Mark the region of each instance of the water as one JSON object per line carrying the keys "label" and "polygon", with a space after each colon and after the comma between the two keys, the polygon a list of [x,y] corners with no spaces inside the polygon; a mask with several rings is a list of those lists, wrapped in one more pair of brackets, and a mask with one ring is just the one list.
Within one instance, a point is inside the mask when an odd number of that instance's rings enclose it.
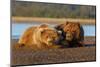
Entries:
{"label": "water", "polygon": [[[17,23],[13,23],[12,26],[12,39],[18,39],[27,28],[34,25],[35,26],[39,25],[41,23],[19,23],[21,24]],[[84,30],[84,35],[87,36],[95,36],[95,25],[82,25]],[[54,26],[56,24],[51,24],[49,25]]]}

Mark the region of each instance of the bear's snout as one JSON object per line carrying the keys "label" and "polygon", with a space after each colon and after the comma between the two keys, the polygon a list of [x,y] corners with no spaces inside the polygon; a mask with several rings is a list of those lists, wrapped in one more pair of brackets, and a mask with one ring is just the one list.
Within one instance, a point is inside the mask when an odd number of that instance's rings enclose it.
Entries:
{"label": "bear's snout", "polygon": [[59,40],[56,40],[52,42],[55,44],[59,44]]}

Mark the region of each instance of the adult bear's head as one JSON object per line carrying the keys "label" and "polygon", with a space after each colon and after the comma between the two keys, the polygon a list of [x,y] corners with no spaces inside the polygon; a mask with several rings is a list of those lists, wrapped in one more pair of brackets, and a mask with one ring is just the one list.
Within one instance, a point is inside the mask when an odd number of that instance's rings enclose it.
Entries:
{"label": "adult bear's head", "polygon": [[84,40],[84,32],[82,26],[81,27],[79,23],[71,22],[67,22],[62,24],[61,24],[55,27],[56,29],[62,31],[62,36],[63,36],[65,40],[70,41],[71,41],[75,40],[80,41]]}

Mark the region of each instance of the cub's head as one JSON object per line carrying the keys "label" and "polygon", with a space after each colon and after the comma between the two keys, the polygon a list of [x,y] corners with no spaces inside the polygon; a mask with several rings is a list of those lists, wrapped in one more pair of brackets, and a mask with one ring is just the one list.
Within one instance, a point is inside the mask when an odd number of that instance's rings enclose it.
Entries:
{"label": "cub's head", "polygon": [[75,40],[73,39],[77,39],[78,40],[80,36],[80,24],[79,23],[67,22],[66,23],[58,25],[56,28],[57,30],[61,30],[62,32],[62,36],[63,36],[65,40],[70,41]]}
{"label": "cub's head", "polygon": [[43,42],[49,46],[56,44],[57,40],[58,42],[59,36],[59,35],[56,30],[48,28],[46,28],[42,30],[41,33],[41,41]]}

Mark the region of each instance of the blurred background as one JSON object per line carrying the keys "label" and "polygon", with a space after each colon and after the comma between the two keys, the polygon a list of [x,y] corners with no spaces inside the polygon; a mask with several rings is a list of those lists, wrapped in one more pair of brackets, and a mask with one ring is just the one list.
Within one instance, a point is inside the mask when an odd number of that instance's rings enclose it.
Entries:
{"label": "blurred background", "polygon": [[58,24],[63,23],[67,21],[75,22],[79,22],[83,27],[85,34],[86,39],[89,38],[91,40],[95,40],[95,35],[96,37],[95,33],[96,15],[96,6],[88,5],[82,5],[66,4],[50,3],[35,2],[19,1],[12,0],[12,6],[11,4],[12,12],[12,39],[17,39],[22,35],[23,31],[27,29],[28,27],[36,25],[39,25],[43,23],[47,23],[51,25],[49,26],[54,26]]}

